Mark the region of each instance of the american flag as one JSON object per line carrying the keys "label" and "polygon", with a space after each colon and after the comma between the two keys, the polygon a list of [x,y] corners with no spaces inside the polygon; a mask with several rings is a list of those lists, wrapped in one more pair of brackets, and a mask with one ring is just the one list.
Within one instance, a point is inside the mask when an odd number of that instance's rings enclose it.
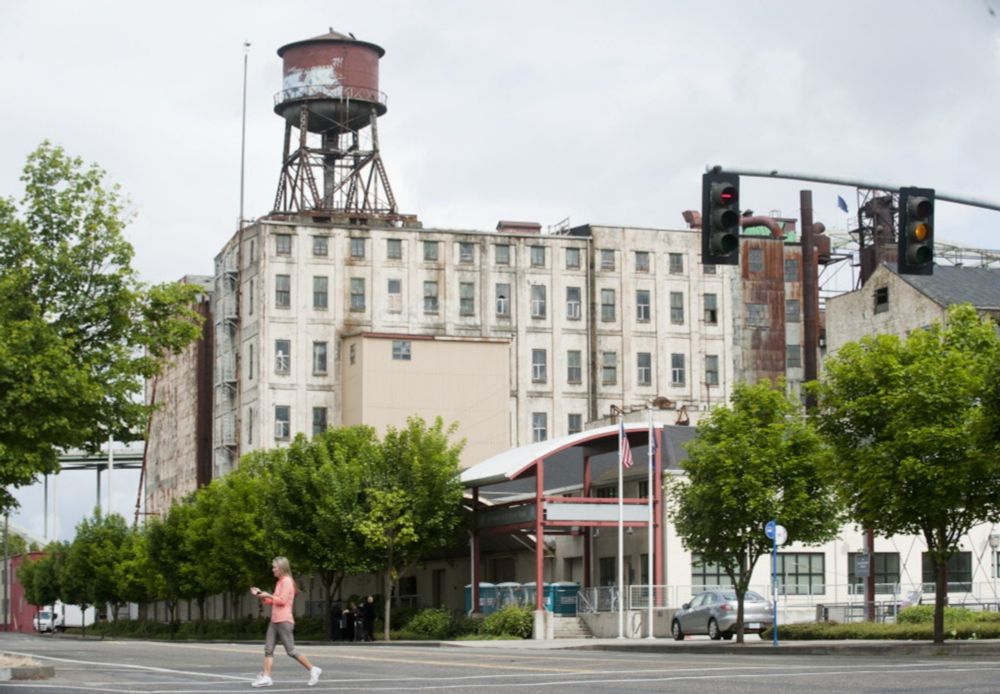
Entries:
{"label": "american flag", "polygon": [[620,460],[623,467],[627,469],[633,465],[633,459],[631,449],[624,428],[624,422],[620,422],[620,438],[621,442],[620,449]]}

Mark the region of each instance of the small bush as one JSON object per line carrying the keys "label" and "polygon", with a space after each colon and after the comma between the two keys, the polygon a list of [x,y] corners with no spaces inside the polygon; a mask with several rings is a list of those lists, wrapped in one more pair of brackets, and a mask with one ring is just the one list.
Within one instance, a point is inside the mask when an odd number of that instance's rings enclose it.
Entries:
{"label": "small bush", "polygon": [[[1000,621],[1000,613],[995,612],[975,611],[962,607],[944,607],[944,621],[945,625],[970,622],[987,622]],[[903,624],[933,624],[934,612],[934,605],[917,605],[902,609],[897,618],[897,622]]]}
{"label": "small bush", "polygon": [[[796,623],[779,626],[779,638],[783,640],[833,640],[844,639],[867,640],[924,640],[929,641],[933,639],[933,624],[924,623],[883,624],[864,622],[842,624],[829,622]],[[957,622],[945,626],[945,639],[969,639],[1000,638],[1000,621],[990,620],[988,621],[971,621]],[[772,630],[768,629],[761,637],[770,640],[773,636]]]}
{"label": "small bush", "polygon": [[442,640],[450,638],[455,633],[455,626],[449,612],[444,609],[425,609],[418,613],[409,621],[406,631],[425,638]]}
{"label": "small bush", "polygon": [[532,610],[518,606],[508,606],[484,618],[480,627],[480,634],[492,636],[501,636],[506,635],[518,637],[525,639],[532,637],[534,619]]}

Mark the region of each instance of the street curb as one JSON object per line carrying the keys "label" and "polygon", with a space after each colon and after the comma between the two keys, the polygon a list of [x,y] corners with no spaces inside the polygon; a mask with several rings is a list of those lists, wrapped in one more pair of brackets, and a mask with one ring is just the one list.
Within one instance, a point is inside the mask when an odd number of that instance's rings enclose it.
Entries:
{"label": "street curb", "polygon": [[6,668],[0,668],[0,681],[23,680],[36,680],[52,678],[55,674],[53,666],[43,666],[22,666]]}

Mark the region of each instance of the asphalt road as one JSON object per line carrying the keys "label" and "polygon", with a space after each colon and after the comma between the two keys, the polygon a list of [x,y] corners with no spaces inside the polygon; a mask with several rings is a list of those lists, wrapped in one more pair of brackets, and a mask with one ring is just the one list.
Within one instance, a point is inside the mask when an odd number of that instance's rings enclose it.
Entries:
{"label": "asphalt road", "polygon": [[[750,693],[801,692],[811,694],[961,692],[968,694],[1000,693],[1000,660],[994,657],[951,655],[947,656],[871,655],[860,649],[847,655],[713,654],[696,647],[650,652],[575,650],[522,642],[515,645],[424,646],[369,644],[343,645],[300,645],[302,651],[325,671],[318,686],[306,687],[307,672],[282,654],[275,658],[274,686],[264,691],[358,692],[418,691],[483,694],[521,690],[574,694],[590,692]],[[0,691],[20,693],[88,692],[199,693],[216,694],[251,691],[250,682],[260,668],[262,644],[230,643],[169,643],[134,641],[90,641],[0,633],[0,651],[29,655],[56,669],[55,679],[0,682]]]}

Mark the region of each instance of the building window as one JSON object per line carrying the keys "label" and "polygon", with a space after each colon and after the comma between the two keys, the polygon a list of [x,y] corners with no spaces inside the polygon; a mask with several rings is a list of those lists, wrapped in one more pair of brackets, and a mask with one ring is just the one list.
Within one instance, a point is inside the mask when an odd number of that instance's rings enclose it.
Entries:
{"label": "building window", "polygon": [[671,385],[677,387],[683,387],[686,383],[686,378],[685,355],[678,353],[671,353]]}
{"label": "building window", "polygon": [[784,259],[784,282],[797,282],[799,279],[799,263],[797,259]]}
{"label": "building window", "polygon": [[253,315],[254,311],[255,282],[252,278],[249,283],[248,300],[248,315]]}
{"label": "building window", "polygon": [[567,434],[574,434],[582,431],[582,415],[577,413],[569,413],[567,419]]}
{"label": "building window", "polygon": [[682,292],[670,292],[670,319],[672,324],[684,324],[684,297]]}
{"label": "building window", "polygon": [[703,274],[710,275],[717,275],[716,265],[703,265]]}
{"label": "building window", "polygon": [[[972,553],[967,551],[960,551],[952,555],[947,562],[947,570],[948,592],[972,592]],[[922,552],[922,572],[923,592],[932,594],[937,590],[934,577],[933,561],[929,552]]]}
{"label": "building window", "polygon": [[248,445],[253,445],[254,423],[254,410],[251,406],[247,411],[247,441]]}
{"label": "building window", "polygon": [[796,344],[787,344],[786,348],[787,368],[796,368],[802,366],[802,359],[801,346]]}
{"label": "building window", "polygon": [[439,242],[435,241],[423,241],[423,260],[427,262],[436,262],[439,258],[438,246]]}
{"label": "building window", "polygon": [[275,303],[277,308],[290,308],[290,275],[281,274],[275,276]]}
{"label": "building window", "polygon": [[651,353],[641,352],[637,354],[637,383],[641,386],[648,386],[652,384],[652,366]]}
{"label": "building window", "polygon": [[249,259],[251,263],[256,262],[256,246],[255,241],[251,239],[249,246]]}
{"label": "building window", "polygon": [[474,283],[468,282],[464,282],[459,284],[460,306],[460,315],[465,316],[471,316],[475,315],[475,306]]}
{"label": "building window", "polygon": [[277,255],[291,255],[292,241],[292,236],[289,234],[275,234],[275,251]]}
{"label": "building window", "polygon": [[511,285],[507,283],[498,283],[496,286],[496,312],[497,316],[510,317],[510,293]]}
{"label": "building window", "polygon": [[281,374],[286,374],[290,373],[290,349],[291,341],[284,339],[275,340],[275,372]]}
{"label": "building window", "polygon": [[704,322],[708,325],[718,325],[718,304],[717,295],[714,293],[707,293],[703,295],[704,313]]}
{"label": "building window", "polygon": [[683,254],[679,253],[669,253],[669,274],[683,274],[684,270],[683,258]]}
{"label": "building window", "polygon": [[545,267],[545,246],[530,246],[530,263],[532,267]]}
{"label": "building window", "polygon": [[357,345],[352,343],[349,348],[349,364],[354,365],[356,361]]}
{"label": "building window", "polygon": [[536,383],[543,383],[547,381],[547,352],[543,349],[532,349],[532,381]]}
{"label": "building window", "polygon": [[580,320],[582,314],[581,309],[581,287],[567,287],[566,292],[566,316],[567,320]]}
{"label": "building window", "polygon": [[[899,553],[891,552],[877,552],[872,555],[869,568],[875,582],[875,592],[883,594],[894,594],[900,581],[900,570]],[[849,589],[852,594],[861,595],[865,593],[866,577],[860,577],[855,574],[855,560],[859,553],[850,552],[848,556],[848,577]]]}
{"label": "building window", "polygon": [[323,341],[313,342],[313,350],[312,369],[314,374],[327,374],[327,342]]}
{"label": "building window", "polygon": [[615,289],[601,289],[600,293],[601,301],[601,319],[605,322],[610,322],[615,320],[616,316],[615,293]]}
{"label": "building window", "polygon": [[312,252],[313,256],[322,257],[328,256],[328,237],[324,236],[312,236]]}
{"label": "building window", "polygon": [[494,246],[495,252],[495,265],[510,265],[510,244],[497,244]]}
{"label": "building window", "polygon": [[252,343],[248,345],[248,372],[247,374],[248,380],[253,380],[254,372],[254,346]]}
{"label": "building window", "polygon": [[705,381],[707,386],[715,386],[719,385],[719,359],[718,355],[705,355]]}
{"label": "building window", "polygon": [[438,313],[438,281],[426,281],[423,283],[424,313]]}
{"label": "building window", "polygon": [[600,249],[600,269],[612,271],[615,269],[615,251],[612,249]]}
{"label": "building window", "polygon": [[312,433],[313,437],[317,436],[327,429],[327,407],[312,407]]}
{"label": "building window", "polygon": [[617,353],[612,351],[602,352],[602,385],[615,385],[617,382]]}
{"label": "building window", "polygon": [[387,239],[387,259],[394,260],[402,260],[402,240],[398,239]]}
{"label": "building window", "polygon": [[286,405],[275,405],[275,439],[288,439],[290,435],[290,407]]}
{"label": "building window", "polygon": [[567,247],[565,253],[565,263],[566,269],[581,269],[581,250],[577,247]]}
{"label": "building window", "polygon": [[401,280],[396,278],[387,279],[388,311],[392,313],[399,313],[402,309]]}
{"label": "building window", "polygon": [[599,586],[615,586],[617,583],[617,574],[618,570],[616,557],[601,557],[599,560]]}
{"label": "building window", "polygon": [[402,360],[407,361],[411,360],[411,351],[412,343],[408,340],[392,340],[392,360]]}
{"label": "building window", "polygon": [[567,350],[567,382],[571,384],[578,384],[582,382],[582,352],[578,350]]}
{"label": "building window", "polygon": [[874,298],[874,312],[879,313],[888,311],[889,307],[889,287],[880,287],[875,289]]}
{"label": "building window", "polygon": [[313,276],[313,305],[314,309],[320,309],[324,310],[328,308],[328,278],[324,276]]}
{"label": "building window", "polygon": [[691,553],[691,585],[692,592],[731,588],[733,583],[719,563],[703,561],[699,553]]}
{"label": "building window", "polygon": [[825,593],[825,557],[823,553],[779,553],[777,557],[777,569],[780,590],[782,595],[821,595]]}
{"label": "building window", "polygon": [[750,248],[748,251],[748,268],[749,272],[754,273],[763,272],[765,268],[764,265],[764,253],[762,248]]}
{"label": "building window", "polygon": [[546,287],[543,285],[531,285],[531,318],[546,318]]}
{"label": "building window", "polygon": [[473,264],[475,257],[475,248],[473,243],[469,242],[459,242],[459,263],[464,264]]}
{"label": "building window", "polygon": [[547,440],[547,413],[541,412],[532,413],[532,432],[533,442],[538,442]]}
{"label": "building window", "polygon": [[352,258],[360,259],[365,257],[366,253],[366,240],[363,238],[350,238],[350,252]]}
{"label": "building window", "polygon": [[786,322],[800,322],[801,318],[800,311],[801,302],[797,299],[785,299],[785,318]]}
{"label": "building window", "polygon": [[747,326],[758,327],[766,327],[770,325],[769,314],[769,308],[768,304],[746,304],[746,322]]}
{"label": "building window", "polygon": [[651,313],[650,306],[650,290],[636,290],[636,320],[639,322],[649,322]]}
{"label": "building window", "polygon": [[365,287],[365,278],[351,278],[350,283],[350,311],[364,311],[366,306]]}
{"label": "building window", "polygon": [[592,496],[595,498],[617,498],[617,490],[615,486],[603,486],[594,488]]}
{"label": "building window", "polygon": [[638,273],[648,273],[650,270],[650,255],[648,251],[636,251],[634,256],[635,262],[635,271]]}

